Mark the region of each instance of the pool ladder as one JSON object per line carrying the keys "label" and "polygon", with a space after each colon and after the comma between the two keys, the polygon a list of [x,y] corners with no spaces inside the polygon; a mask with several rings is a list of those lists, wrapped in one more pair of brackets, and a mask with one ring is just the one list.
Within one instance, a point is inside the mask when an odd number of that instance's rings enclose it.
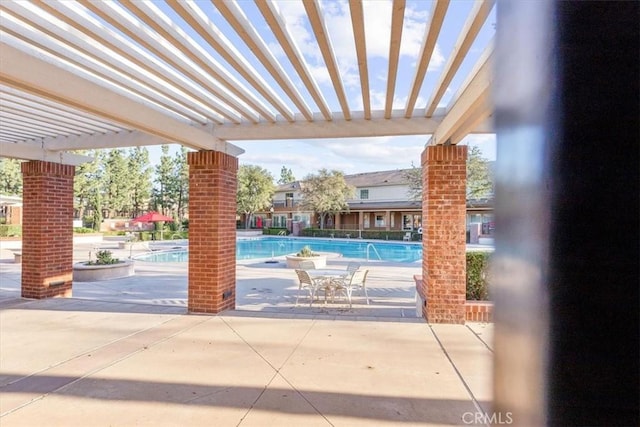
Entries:
{"label": "pool ladder", "polygon": [[375,247],[372,243],[369,243],[366,248],[366,253],[367,261],[371,260],[370,259],[370,249],[373,249],[379,260],[383,260]]}

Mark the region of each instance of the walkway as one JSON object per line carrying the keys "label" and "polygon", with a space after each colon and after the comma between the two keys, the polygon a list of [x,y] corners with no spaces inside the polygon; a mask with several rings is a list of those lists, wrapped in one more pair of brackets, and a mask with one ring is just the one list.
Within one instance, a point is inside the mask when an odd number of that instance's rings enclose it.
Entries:
{"label": "walkway", "polygon": [[[166,426],[355,426],[466,425],[480,411],[489,412],[491,399],[492,324],[429,325],[411,315],[414,296],[403,288],[403,283],[389,280],[396,266],[377,266],[374,275],[379,285],[372,306],[354,305],[354,313],[345,312],[347,307],[290,308],[290,300],[298,289],[287,269],[248,264],[238,265],[238,309],[218,316],[186,315],[177,293],[186,291],[186,280],[175,266],[156,266],[133,277],[95,285],[76,283],[72,299],[22,300],[11,290],[20,266],[1,261],[0,306],[0,424],[4,426],[118,426],[141,425]],[[400,297],[396,307],[384,308],[380,301],[396,292]],[[145,293],[155,282],[156,294]]]}

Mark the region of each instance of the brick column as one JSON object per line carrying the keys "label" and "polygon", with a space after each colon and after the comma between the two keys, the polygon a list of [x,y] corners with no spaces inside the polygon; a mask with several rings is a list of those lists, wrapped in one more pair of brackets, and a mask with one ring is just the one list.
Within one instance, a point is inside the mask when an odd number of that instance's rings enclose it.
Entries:
{"label": "brick column", "polygon": [[423,199],[422,203],[423,221],[423,272],[422,291],[426,298],[426,303],[423,307],[423,315],[429,323],[465,323],[466,282],[466,168],[467,146],[427,146],[421,157],[423,180]]}
{"label": "brick column", "polygon": [[72,293],[73,251],[73,184],[75,170],[74,166],[41,161],[29,161],[21,164],[23,179],[22,274],[21,280],[22,297],[39,299],[53,297],[70,297]]}
{"label": "brick column", "polygon": [[235,308],[236,264],[236,202],[238,158],[215,151],[188,152],[189,176],[189,260],[188,283],[188,311],[196,313],[218,313],[224,310]]}

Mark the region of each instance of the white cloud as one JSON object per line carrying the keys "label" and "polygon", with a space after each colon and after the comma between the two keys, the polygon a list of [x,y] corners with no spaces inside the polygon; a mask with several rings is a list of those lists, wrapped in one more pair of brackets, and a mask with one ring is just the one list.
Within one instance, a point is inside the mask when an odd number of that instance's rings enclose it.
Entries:
{"label": "white cloud", "polygon": [[291,168],[295,176],[299,179],[322,168],[339,170],[347,174],[376,171],[410,168],[412,163],[418,164],[427,139],[427,136],[413,136],[409,137],[348,138],[294,141],[235,142],[237,145],[245,149],[246,153],[239,157],[241,164],[256,164],[270,171],[277,180],[282,166]]}

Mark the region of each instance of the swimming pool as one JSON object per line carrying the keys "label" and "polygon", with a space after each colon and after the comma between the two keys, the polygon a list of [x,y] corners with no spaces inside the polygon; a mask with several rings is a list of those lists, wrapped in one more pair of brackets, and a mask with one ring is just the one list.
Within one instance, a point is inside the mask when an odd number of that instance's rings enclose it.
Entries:
{"label": "swimming pool", "polygon": [[[422,245],[418,243],[406,243],[379,241],[368,241],[356,239],[348,240],[324,239],[311,239],[283,237],[262,237],[253,239],[238,239],[236,245],[236,260],[243,260],[277,257],[295,253],[307,245],[315,252],[327,252],[338,253],[347,258],[376,260],[409,263],[422,260]],[[138,256],[134,259],[149,262],[188,262],[188,250],[184,249],[157,252]]]}

